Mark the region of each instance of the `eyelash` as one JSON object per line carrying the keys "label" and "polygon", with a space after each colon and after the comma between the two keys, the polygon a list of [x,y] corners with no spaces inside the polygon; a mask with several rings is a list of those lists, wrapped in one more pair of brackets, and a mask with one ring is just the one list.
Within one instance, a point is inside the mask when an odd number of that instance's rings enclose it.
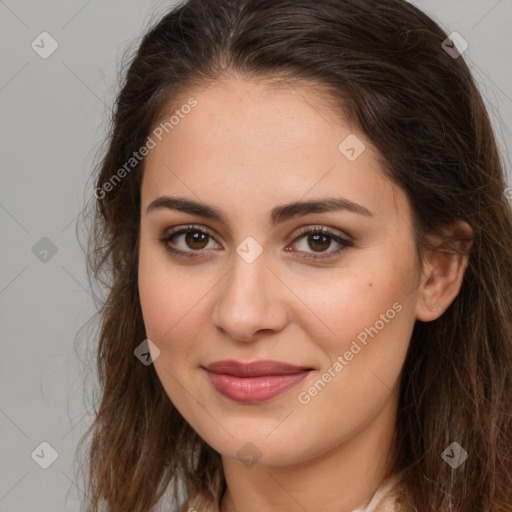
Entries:
{"label": "eyelash", "polygon": [[[327,228],[322,226],[313,226],[299,229],[299,233],[292,243],[294,243],[305,234],[319,234],[326,235],[341,245],[341,247],[324,255],[306,256],[302,257],[315,261],[320,261],[333,258],[354,245],[351,241],[342,238],[334,232]],[[201,257],[199,253],[204,250],[193,251],[184,251],[172,248],[168,243],[176,236],[182,234],[199,232],[204,234],[213,239],[215,239],[210,232],[199,226],[193,225],[188,225],[176,229],[157,239],[163,247],[174,256],[186,258],[194,258]]]}

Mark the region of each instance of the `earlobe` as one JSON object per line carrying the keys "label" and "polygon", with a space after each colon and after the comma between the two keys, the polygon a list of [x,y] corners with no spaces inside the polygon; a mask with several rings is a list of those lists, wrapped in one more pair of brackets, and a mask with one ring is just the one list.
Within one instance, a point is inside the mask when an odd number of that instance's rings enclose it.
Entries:
{"label": "earlobe", "polygon": [[468,264],[470,250],[472,245],[473,231],[465,221],[458,221],[449,231],[448,236],[439,241],[439,245],[437,249],[429,251],[423,274],[423,278],[419,286],[416,310],[416,318],[421,321],[428,322],[436,319],[442,315],[459,293],[462,285],[464,274]]}

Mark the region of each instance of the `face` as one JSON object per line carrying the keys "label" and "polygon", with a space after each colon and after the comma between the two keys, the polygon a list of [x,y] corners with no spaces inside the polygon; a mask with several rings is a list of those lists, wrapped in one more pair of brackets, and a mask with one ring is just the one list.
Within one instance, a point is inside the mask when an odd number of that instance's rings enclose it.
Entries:
{"label": "face", "polygon": [[[203,439],[225,457],[278,466],[301,463],[351,442],[367,428],[388,425],[394,411],[397,385],[416,317],[418,264],[413,240],[411,212],[406,196],[385,178],[372,145],[365,137],[319,102],[319,94],[308,86],[278,87],[233,78],[183,97],[183,106],[191,96],[198,102],[164,134],[147,156],[142,184],[138,282],[146,335],[161,350],[153,365],[172,403]],[[317,206],[282,206],[318,201]],[[241,363],[213,365],[221,360]],[[252,367],[243,364],[273,361]],[[325,208],[326,200],[332,199],[331,209]]]}

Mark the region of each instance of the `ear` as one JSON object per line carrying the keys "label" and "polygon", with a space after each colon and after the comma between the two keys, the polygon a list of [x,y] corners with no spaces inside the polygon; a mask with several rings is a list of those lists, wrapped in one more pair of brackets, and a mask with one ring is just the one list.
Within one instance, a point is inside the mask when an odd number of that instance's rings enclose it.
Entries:
{"label": "ear", "polygon": [[473,243],[473,231],[470,225],[461,219],[453,224],[444,228],[441,236],[433,239],[435,249],[429,249],[426,253],[426,259],[418,292],[418,300],[416,310],[416,318],[421,321],[426,322],[434,320],[441,316],[450,305],[458,294],[463,280],[464,273],[467,267],[471,247]]}

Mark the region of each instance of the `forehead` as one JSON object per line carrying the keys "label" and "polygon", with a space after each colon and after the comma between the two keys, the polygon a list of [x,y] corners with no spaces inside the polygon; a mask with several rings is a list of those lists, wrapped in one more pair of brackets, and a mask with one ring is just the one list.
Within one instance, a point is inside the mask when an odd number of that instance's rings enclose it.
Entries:
{"label": "forehead", "polygon": [[[377,152],[370,142],[338,113],[333,111],[332,102],[326,101],[319,87],[294,84],[261,82],[239,79],[233,79],[187,91],[172,103],[176,122],[167,126],[146,158],[142,188],[143,200],[146,204],[158,194],[169,192],[208,200],[215,197],[233,203],[235,197],[244,198],[247,207],[251,204],[261,209],[266,199],[281,203],[299,199],[309,194],[315,197],[332,194],[333,190],[362,204],[372,203],[374,210],[385,209],[387,200],[395,201],[394,186],[385,178],[377,159]],[[346,157],[347,139],[360,155],[355,159]],[[197,104],[192,108],[180,109],[180,105],[186,105],[192,97]]]}
{"label": "forehead", "polygon": [[186,134],[193,139],[199,137],[204,147],[213,150],[235,147],[239,150],[262,145],[270,150],[279,148],[283,150],[304,147],[304,144],[318,143],[321,137],[328,145],[330,141],[325,138],[326,130],[341,129],[350,129],[341,115],[334,115],[333,110],[334,101],[331,95],[313,84],[294,84],[280,81],[248,80],[236,76],[179,95],[173,102],[173,111],[178,110],[193,95],[198,104],[173,130],[175,135],[185,130],[179,128],[187,127]]}

